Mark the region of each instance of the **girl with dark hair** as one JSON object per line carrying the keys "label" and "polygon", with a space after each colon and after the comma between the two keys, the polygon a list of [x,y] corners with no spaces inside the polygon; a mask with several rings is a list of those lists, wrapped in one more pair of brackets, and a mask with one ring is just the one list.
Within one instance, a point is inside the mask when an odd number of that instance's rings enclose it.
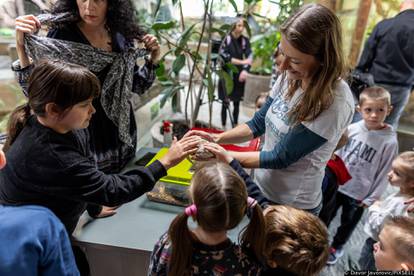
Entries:
{"label": "girl with dark hair", "polygon": [[[174,219],[167,233],[162,236],[153,251],[148,275],[169,275],[173,276],[192,275],[258,275],[260,271],[260,266],[259,262],[262,258],[265,225],[262,210],[257,201],[249,197],[243,179],[228,165],[223,162],[210,161],[196,171],[192,179],[190,194],[193,204],[185,209],[185,211]],[[227,231],[238,226],[249,209],[251,213],[250,222],[240,235],[240,246],[233,243],[227,236]],[[192,217],[197,224],[193,230],[188,227],[188,217]],[[219,145],[209,145],[208,147],[213,153],[220,149],[213,149]]]}
{"label": "girl with dark hair", "polygon": [[322,199],[321,185],[326,165],[342,134],[351,121],[354,109],[352,94],[343,78],[345,70],[345,60],[342,49],[342,40],[341,25],[337,16],[330,9],[318,4],[309,4],[303,6],[282,24],[279,49],[282,59],[280,66],[282,73],[275,84],[265,105],[257,112],[252,120],[233,129],[219,134],[210,134],[194,131],[193,134],[200,135],[221,144],[238,143],[250,140],[254,137],[265,135],[265,142],[262,150],[254,152],[231,152],[232,156],[240,161],[244,167],[257,168],[254,172],[255,181],[268,199],[274,203],[288,205],[305,210],[317,215],[321,209]]}
{"label": "girl with dark hair", "polygon": [[87,203],[115,206],[131,201],[152,189],[157,180],[166,175],[166,170],[183,160],[188,154],[193,153],[198,141],[197,137],[188,137],[178,141],[174,141],[166,156],[146,167],[138,167],[124,174],[105,174],[96,167],[96,163],[90,150],[86,129],[95,110],[91,101],[100,94],[99,81],[93,73],[81,66],[60,61],[47,61],[36,65],[30,78],[28,90],[28,103],[14,111],[9,122],[9,135],[5,147],[7,163],[0,173],[0,204],[10,205],[33,204],[44,206],[52,210],[65,226],[69,233],[73,232],[80,216],[85,210]]}
{"label": "girl with dark hair", "polygon": [[[118,173],[135,154],[137,143],[137,130],[134,113],[130,101],[133,93],[142,94],[152,85],[155,77],[155,70],[160,54],[160,48],[156,38],[143,32],[136,23],[136,12],[131,0],[58,0],[52,8],[52,18],[59,20],[50,23],[51,28],[48,34],[49,41],[65,42],[64,46],[50,48],[42,58],[59,58],[72,63],[75,58],[80,59],[76,63],[87,67],[96,74],[102,85],[102,94],[92,102],[96,108],[96,113],[90,123],[88,128],[90,136],[91,147],[99,168],[106,173]],[[20,64],[14,64],[14,70],[18,73],[18,77],[23,88],[25,87],[32,68],[30,58],[36,59],[37,50],[41,51],[43,45],[39,46],[34,50],[28,47],[28,41],[25,36],[36,33],[41,26],[40,19],[32,15],[27,15],[16,18],[16,45]],[[137,66],[133,56],[128,56],[135,48],[135,41],[142,42],[150,54],[143,66]],[[103,66],[93,69],[94,65],[100,63],[113,53],[120,53],[119,64],[111,59]],[[75,47],[73,56],[66,55],[66,50]],[[131,78],[123,76],[121,71],[133,72]],[[91,46],[80,48],[79,44]],[[90,60],[84,60],[86,53]]]}
{"label": "girl with dark hair", "polygon": [[[226,63],[230,63],[236,66],[239,72],[233,74],[233,91],[227,91],[224,79],[219,80],[218,91],[220,100],[222,100],[222,104],[221,119],[223,128],[225,128],[227,116],[227,112],[230,106],[230,100],[233,104],[232,126],[238,125],[239,109],[240,101],[242,101],[244,96],[244,87],[246,78],[251,66],[253,58],[249,39],[242,34],[244,30],[245,23],[243,17],[238,17],[236,22],[233,26],[231,32],[224,38],[219,51],[221,57]],[[225,69],[229,72],[232,70]]]}

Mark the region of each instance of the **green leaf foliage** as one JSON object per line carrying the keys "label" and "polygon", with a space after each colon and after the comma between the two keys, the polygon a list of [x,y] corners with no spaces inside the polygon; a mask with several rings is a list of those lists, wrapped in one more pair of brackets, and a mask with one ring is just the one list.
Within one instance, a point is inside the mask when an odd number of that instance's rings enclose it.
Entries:
{"label": "green leaf foliage", "polygon": [[179,74],[180,70],[184,67],[186,59],[185,55],[183,54],[181,54],[175,59],[172,66],[172,70],[175,74],[177,77]]}
{"label": "green leaf foliage", "polygon": [[178,91],[184,87],[182,86],[170,86],[168,87],[167,87],[160,93],[163,94],[163,95],[160,101],[160,107],[162,108],[165,104],[168,99],[169,98],[173,96]]}
{"label": "green leaf foliage", "polygon": [[154,23],[151,27],[154,31],[167,30],[171,29],[175,27],[175,21],[171,20],[173,21],[162,22],[158,22]]}
{"label": "green leaf foliage", "polygon": [[234,85],[232,77],[227,72],[223,70],[220,70],[216,73],[218,74],[220,78],[224,79],[226,91],[227,95],[230,95],[233,91]]}

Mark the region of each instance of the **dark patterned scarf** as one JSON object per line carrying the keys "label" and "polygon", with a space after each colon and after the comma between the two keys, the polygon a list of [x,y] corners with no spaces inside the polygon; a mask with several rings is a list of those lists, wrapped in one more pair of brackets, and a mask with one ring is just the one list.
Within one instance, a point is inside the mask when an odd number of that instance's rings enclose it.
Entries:
{"label": "dark patterned scarf", "polygon": [[[129,146],[133,146],[132,138],[129,134],[130,124],[130,115],[129,102],[132,96],[133,74],[137,58],[142,58],[148,54],[148,50],[144,49],[127,48],[123,53],[108,52],[85,44],[55,39],[33,35],[25,35],[25,44],[28,55],[35,61],[43,58],[50,59],[58,59],[67,62],[78,64],[87,68],[91,71],[96,73],[101,71],[109,65],[109,70],[103,83],[100,99],[103,109],[110,120],[118,127],[120,140]],[[67,13],[57,15],[45,14],[39,15],[38,18],[43,25],[52,26],[73,22],[77,20],[73,15]]]}

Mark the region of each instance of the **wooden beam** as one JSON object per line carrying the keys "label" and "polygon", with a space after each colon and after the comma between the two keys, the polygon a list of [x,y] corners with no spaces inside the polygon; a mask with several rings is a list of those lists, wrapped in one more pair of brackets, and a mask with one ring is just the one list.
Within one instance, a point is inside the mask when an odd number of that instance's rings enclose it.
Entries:
{"label": "wooden beam", "polygon": [[349,63],[353,68],[357,63],[366,28],[368,21],[372,0],[363,0],[365,1],[360,1],[355,28],[352,40],[351,49],[349,57]]}

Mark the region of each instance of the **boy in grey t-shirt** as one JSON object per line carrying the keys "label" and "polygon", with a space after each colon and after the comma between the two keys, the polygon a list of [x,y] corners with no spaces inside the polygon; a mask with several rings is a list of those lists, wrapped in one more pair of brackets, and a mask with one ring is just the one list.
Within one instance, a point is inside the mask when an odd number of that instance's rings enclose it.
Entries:
{"label": "boy in grey t-shirt", "polygon": [[380,198],[386,187],[387,183],[387,174],[391,167],[392,161],[398,153],[398,144],[396,134],[392,127],[384,123],[385,119],[390,113],[392,109],[389,92],[380,87],[371,87],[366,89],[360,94],[359,104],[357,109],[361,113],[363,120],[353,124],[348,127],[349,135],[349,140],[346,146],[336,153],[341,157],[353,178],[344,185],[339,188],[336,198],[336,204],[333,218],[338,209],[342,206],[341,223],[334,238],[330,249],[331,253],[327,264],[335,264],[339,257],[343,256],[343,247],[349,238],[361,218],[365,208],[371,205]]}

